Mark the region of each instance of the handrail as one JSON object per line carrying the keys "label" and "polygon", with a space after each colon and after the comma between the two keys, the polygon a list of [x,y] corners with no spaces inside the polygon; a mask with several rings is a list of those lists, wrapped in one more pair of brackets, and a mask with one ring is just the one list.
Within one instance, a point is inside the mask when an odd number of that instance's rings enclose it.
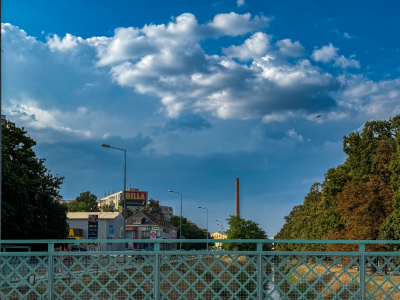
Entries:
{"label": "handrail", "polygon": [[[208,239],[81,239],[77,240],[73,239],[66,239],[48,240],[50,239],[38,240],[0,240],[1,244],[47,244],[70,243],[76,242],[77,243],[152,243],[156,244],[169,243],[206,243]],[[400,240],[305,240],[283,239],[212,239],[208,242],[215,243],[246,243],[279,244],[283,243],[296,244],[400,244]]]}

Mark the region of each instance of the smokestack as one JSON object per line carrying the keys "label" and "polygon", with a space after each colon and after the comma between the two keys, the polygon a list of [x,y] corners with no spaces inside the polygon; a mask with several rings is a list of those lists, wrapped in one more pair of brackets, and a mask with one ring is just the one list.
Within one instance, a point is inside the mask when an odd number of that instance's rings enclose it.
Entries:
{"label": "smokestack", "polygon": [[235,204],[235,216],[240,216],[240,211],[239,194],[239,178],[236,178],[236,187]]}

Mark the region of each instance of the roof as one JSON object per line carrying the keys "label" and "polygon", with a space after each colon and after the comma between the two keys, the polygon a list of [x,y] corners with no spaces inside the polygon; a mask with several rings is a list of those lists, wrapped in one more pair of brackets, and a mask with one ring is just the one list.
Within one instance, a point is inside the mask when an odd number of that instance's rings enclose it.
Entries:
{"label": "roof", "polygon": [[98,215],[98,218],[101,219],[113,219],[117,217],[122,213],[120,212],[70,212],[68,213],[67,214],[67,218],[70,219],[88,219],[89,215]]}

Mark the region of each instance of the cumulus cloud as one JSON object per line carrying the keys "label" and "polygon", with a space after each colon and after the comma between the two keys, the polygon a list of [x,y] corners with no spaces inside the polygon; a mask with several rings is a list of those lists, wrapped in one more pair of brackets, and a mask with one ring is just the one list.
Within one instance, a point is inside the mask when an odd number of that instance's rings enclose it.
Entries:
{"label": "cumulus cloud", "polygon": [[283,55],[293,57],[302,57],[304,54],[304,48],[300,43],[299,41],[292,42],[290,39],[285,39],[281,40],[276,43],[279,48],[279,50]]}
{"label": "cumulus cloud", "polygon": [[286,136],[298,142],[303,142],[304,140],[303,136],[302,135],[297,133],[294,129],[293,129],[286,131]]}
{"label": "cumulus cloud", "polygon": [[242,60],[246,60],[259,58],[265,55],[270,46],[270,38],[267,34],[260,32],[254,34],[241,45],[239,46],[231,46],[228,48],[223,49],[224,54],[230,57],[234,57],[238,58]]}
{"label": "cumulus cloud", "polygon": [[208,23],[203,27],[207,33],[212,34],[216,36],[234,36],[243,35],[247,33],[256,31],[261,30],[265,28],[269,25],[270,18],[263,16],[258,16],[252,17],[250,13],[242,14],[242,15],[232,12],[228,14],[220,14],[216,15],[212,21]]}
{"label": "cumulus cloud", "polygon": [[245,1],[243,0],[237,0],[237,6],[239,7],[244,5],[245,3]]}
{"label": "cumulus cloud", "polygon": [[57,50],[62,51],[67,51],[77,47],[78,43],[80,43],[84,40],[80,37],[76,37],[71,35],[72,34],[67,33],[65,37],[61,39],[60,38],[57,34],[55,34],[51,37],[47,37],[47,43],[50,49],[53,51]]}
{"label": "cumulus cloud", "polygon": [[335,47],[330,43],[328,46],[324,46],[319,49],[315,49],[312,54],[312,57],[315,61],[327,63],[333,61],[334,65],[342,68],[345,69],[350,67],[355,68],[360,68],[360,64],[359,61],[358,61],[351,57],[352,58],[346,58],[342,55],[340,56],[338,55],[338,51],[339,49]]}
{"label": "cumulus cloud", "polygon": [[45,129],[51,129],[63,133],[72,134],[86,138],[92,136],[92,132],[76,126],[73,128],[66,124],[76,124],[86,118],[89,113],[87,109],[83,107],[78,107],[75,111],[65,112],[55,109],[45,109],[40,107],[36,100],[30,99],[12,99],[4,109],[4,112],[11,118],[23,124],[24,126],[32,128],[36,130]]}
{"label": "cumulus cloud", "polygon": [[[304,119],[316,122],[323,122],[342,119],[358,113],[369,116],[375,114],[385,116],[398,110],[399,83],[395,80],[373,82],[364,77],[338,76],[325,71],[314,62],[330,63],[344,69],[361,67],[353,57],[347,58],[339,54],[339,49],[330,44],[314,50],[310,60],[304,57],[305,50],[299,41],[288,39],[273,40],[271,35],[264,32],[270,21],[268,17],[232,13],[215,15],[211,21],[200,24],[193,14],[185,13],[173,19],[168,23],[146,25],[141,28],[116,28],[112,37],[92,37],[85,39],[68,34],[63,37],[49,35],[45,43],[27,35],[24,31],[10,24],[2,24],[2,46],[13,59],[15,69],[29,68],[36,71],[49,88],[46,95],[48,99],[59,98],[66,102],[75,100],[74,96],[101,88],[104,82],[119,87],[127,87],[144,96],[159,100],[157,111],[172,119],[166,126],[160,125],[165,131],[174,132],[185,126],[197,131],[213,128],[210,122],[197,116],[213,116],[220,119],[259,120],[265,123],[284,122],[294,119]],[[35,105],[23,102],[18,108],[14,101],[12,113],[37,128],[48,126],[61,131],[69,131],[82,136],[99,135],[91,129],[82,132],[63,116],[69,115],[88,116],[83,113],[69,109],[66,113],[43,108],[34,110]],[[203,40],[214,39],[217,44],[219,37],[224,37],[224,46],[220,53],[208,53],[202,46]],[[86,107],[84,98],[77,98],[76,103],[78,107]],[[40,63],[45,56],[52,63],[46,64]],[[10,97],[6,99],[20,99],[21,93]],[[32,84],[32,91],[38,94],[37,85]],[[66,96],[66,90],[73,90],[73,96]],[[315,120],[315,114],[323,114],[323,118]],[[27,98],[38,99],[36,95],[27,94]],[[51,115],[57,116],[57,120],[49,120]],[[22,85],[26,87],[30,84],[27,79]]]}

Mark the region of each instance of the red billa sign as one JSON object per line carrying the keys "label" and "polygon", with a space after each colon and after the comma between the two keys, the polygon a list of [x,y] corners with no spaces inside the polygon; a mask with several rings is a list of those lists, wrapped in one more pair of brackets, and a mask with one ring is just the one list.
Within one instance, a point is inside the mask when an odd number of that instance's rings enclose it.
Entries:
{"label": "red billa sign", "polygon": [[147,199],[148,195],[148,192],[142,191],[126,191],[126,206],[146,206]]}

